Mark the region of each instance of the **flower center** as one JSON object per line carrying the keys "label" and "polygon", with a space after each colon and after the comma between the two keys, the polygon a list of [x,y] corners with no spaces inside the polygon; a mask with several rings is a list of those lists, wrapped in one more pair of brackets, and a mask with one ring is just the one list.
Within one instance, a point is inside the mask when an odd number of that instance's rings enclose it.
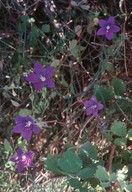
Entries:
{"label": "flower center", "polygon": [[92,107],[91,105],[91,109],[96,109],[97,107],[97,105],[93,105]]}
{"label": "flower center", "polygon": [[40,80],[44,82],[46,79],[44,76],[40,75]]}
{"label": "flower center", "polygon": [[109,24],[106,28],[107,32],[108,32],[110,28]]}
{"label": "flower center", "polygon": [[26,122],[25,128],[26,127],[30,127],[32,123],[33,122],[30,121]]}
{"label": "flower center", "polygon": [[25,155],[22,155],[22,161],[24,162],[27,158]]}

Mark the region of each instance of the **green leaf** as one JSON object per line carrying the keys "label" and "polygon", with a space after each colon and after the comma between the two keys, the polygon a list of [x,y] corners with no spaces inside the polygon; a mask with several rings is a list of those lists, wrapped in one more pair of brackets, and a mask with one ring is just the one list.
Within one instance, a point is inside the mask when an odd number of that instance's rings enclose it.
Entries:
{"label": "green leaf", "polygon": [[90,191],[92,190],[88,191],[88,189],[83,187],[83,188],[80,189],[80,192],[96,192],[94,191]]}
{"label": "green leaf", "polygon": [[128,130],[128,133],[127,138],[132,141],[132,129]]}
{"label": "green leaf", "polygon": [[94,177],[91,178],[87,181],[89,181],[91,186],[94,188],[96,188],[97,185],[100,185],[100,180],[98,178]]}
{"label": "green leaf", "polygon": [[93,93],[97,98],[98,100],[105,104],[106,104],[111,101],[114,97],[113,91],[111,86],[107,87],[105,86],[101,86],[97,85],[94,89]]}
{"label": "green leaf", "polygon": [[118,113],[119,112],[121,111],[122,108],[123,112],[125,112],[127,114],[132,114],[132,104],[129,99],[130,98],[117,97],[116,100],[116,104],[115,102],[114,107]]}
{"label": "green leaf", "polygon": [[87,10],[87,12],[90,8],[90,6],[88,5],[80,5],[80,6],[83,10]]}
{"label": "green leaf", "polygon": [[28,15],[24,15],[22,17],[21,15],[21,20],[26,26],[29,22],[29,16]]}
{"label": "green leaf", "polygon": [[125,123],[120,121],[117,121],[113,123],[111,129],[112,133],[116,135],[121,137],[125,137],[126,135],[126,124]]}
{"label": "green leaf", "polygon": [[69,87],[69,86],[65,79],[64,78],[63,74],[61,77],[61,81],[62,85],[66,86],[64,87]]}
{"label": "green leaf", "polygon": [[132,162],[132,155],[131,151],[127,150],[122,151],[122,155],[121,153],[123,159],[127,162]]}
{"label": "green leaf", "polygon": [[111,62],[107,62],[105,66],[106,71],[108,71],[108,72],[113,74],[114,72],[114,68],[112,63]]}
{"label": "green leaf", "polygon": [[123,94],[126,90],[126,87],[124,83],[121,79],[117,78],[114,77],[111,82],[111,86],[112,85],[114,89],[115,95],[119,95],[119,96]]}
{"label": "green leaf", "polygon": [[114,144],[118,145],[116,146],[126,147],[127,139],[125,138],[117,138],[114,140]]}
{"label": "green leaf", "polygon": [[85,166],[91,163],[94,158],[94,161],[97,157],[97,151],[95,147],[89,142],[87,142],[79,149],[78,154],[81,159],[82,159],[84,166]]}
{"label": "green leaf", "polygon": [[111,183],[109,182],[103,182],[101,183],[102,187],[107,188],[111,186]]}
{"label": "green leaf", "polygon": [[85,168],[80,171],[79,170],[78,176],[82,179],[87,179],[91,178],[94,174],[96,170],[95,167],[90,167],[92,168],[88,167],[86,168]]}
{"label": "green leaf", "polygon": [[128,184],[127,186],[126,184],[126,188],[128,191],[132,191],[132,184]]}
{"label": "green leaf", "polygon": [[73,178],[69,180],[70,185],[76,189],[78,189],[82,188],[82,186],[81,182],[77,179],[75,178],[74,180]]}
{"label": "green leaf", "polygon": [[78,58],[79,58],[78,46],[77,45],[77,40],[73,39],[74,40],[70,41],[69,47],[72,55],[77,59]]}
{"label": "green leaf", "polygon": [[49,24],[46,24],[42,25],[42,31],[45,33],[49,33],[50,31],[50,25]]}
{"label": "green leaf", "polygon": [[11,146],[10,143],[7,139],[4,139],[4,148],[6,152],[11,152],[12,154],[13,150]]}
{"label": "green leaf", "polygon": [[62,159],[62,154],[59,154],[55,155],[48,155],[48,156],[45,162],[45,168],[48,170],[52,171],[53,173],[60,174],[62,173],[59,167],[58,166],[58,161],[61,157]]}
{"label": "green leaf", "polygon": [[38,30],[35,26],[29,34],[30,46],[35,46],[37,42],[38,38],[41,34],[39,30]]}
{"label": "green leaf", "polygon": [[21,18],[21,20],[22,22],[17,25],[17,27],[18,31],[22,32],[22,33],[27,31],[27,28],[29,24],[29,16],[25,15],[24,14]]}
{"label": "green leaf", "polygon": [[52,66],[56,67],[60,65],[60,60],[58,59],[54,59],[51,64],[51,66]]}
{"label": "green leaf", "polygon": [[19,115],[24,117],[25,116],[31,115],[32,111],[28,109],[24,108],[22,110],[21,108],[18,114]]}
{"label": "green leaf", "polygon": [[21,105],[19,103],[13,100],[11,100],[12,105],[16,107],[19,107]]}
{"label": "green leaf", "polygon": [[116,182],[116,173],[112,173],[109,177],[110,178],[110,182]]}
{"label": "green leaf", "polygon": [[70,173],[75,173],[79,171],[81,169],[82,165],[82,160],[69,150],[67,150],[64,154],[63,158],[58,160],[58,165],[61,169],[62,170],[65,172]]}
{"label": "green leaf", "polygon": [[105,168],[99,165],[98,164],[97,169],[95,174],[97,177],[98,178],[102,181],[108,181],[109,179],[108,173],[106,172]]}

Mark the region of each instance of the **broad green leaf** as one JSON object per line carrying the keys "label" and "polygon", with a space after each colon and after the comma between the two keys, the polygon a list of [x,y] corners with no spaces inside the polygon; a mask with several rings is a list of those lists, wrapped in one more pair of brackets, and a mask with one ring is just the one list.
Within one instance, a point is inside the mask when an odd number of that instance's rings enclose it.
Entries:
{"label": "broad green leaf", "polygon": [[116,135],[121,137],[125,137],[126,135],[126,124],[123,122],[119,121],[115,121],[112,125],[111,129],[112,133]]}
{"label": "broad green leaf", "polygon": [[131,178],[132,176],[132,170],[131,172],[132,168],[132,162],[131,164],[132,160],[132,156],[131,154],[131,159],[130,164],[126,165],[128,166],[128,173],[127,174],[128,178]]}
{"label": "broad green leaf", "polygon": [[84,187],[80,189],[80,192],[95,192],[97,191],[89,190],[88,189]]}
{"label": "broad green leaf", "polygon": [[58,59],[54,59],[51,64],[51,66],[52,66],[56,67],[60,65],[60,60]]}
{"label": "broad green leaf", "polygon": [[69,47],[72,55],[77,59],[78,58],[79,58],[78,46],[77,45],[77,40],[73,39],[74,40],[70,41]]}
{"label": "broad green leaf", "polygon": [[94,174],[96,170],[95,167],[89,167],[85,168],[79,171],[78,176],[82,179],[87,179],[91,178]]}
{"label": "broad green leaf", "polygon": [[21,105],[19,103],[13,100],[11,100],[12,105],[16,107],[19,107]]}
{"label": "broad green leaf", "polygon": [[22,116],[26,116],[31,115],[32,111],[28,109],[24,108],[22,110],[21,108],[18,114],[18,115]]}
{"label": "broad green leaf", "polygon": [[116,173],[112,173],[109,177],[111,183],[112,182],[116,182]]}
{"label": "broad green leaf", "polygon": [[130,98],[117,97],[116,100],[116,104],[115,102],[114,107],[118,113],[119,112],[120,112],[122,108],[123,112],[125,112],[127,114],[132,114],[132,104],[130,100],[128,99]]}
{"label": "broad green leaf", "polygon": [[132,184],[128,184],[127,186],[126,184],[126,189],[131,192],[132,190]]}
{"label": "broad green leaf", "polygon": [[121,155],[122,155],[122,158],[127,162],[132,162],[132,154],[130,150],[124,150]]}
{"label": "broad green leaf", "polygon": [[38,38],[41,34],[39,30],[38,30],[35,26],[29,34],[30,46],[35,46],[37,42]]}
{"label": "broad green leaf", "polygon": [[101,183],[102,187],[106,188],[111,186],[111,182],[103,182]]}
{"label": "broad green leaf", "polygon": [[104,167],[103,167],[99,165],[97,167],[96,174],[95,172],[96,177],[100,179],[102,181],[108,181],[109,179],[108,173],[107,172]]}
{"label": "broad green leaf", "polygon": [[80,5],[80,6],[83,10],[87,10],[87,12],[90,8],[90,6],[88,5]]}
{"label": "broad green leaf", "polygon": [[100,185],[100,181],[97,177],[93,177],[87,180],[89,181],[91,186],[94,188],[96,188],[97,185]]}
{"label": "broad green leaf", "polygon": [[23,15],[22,17],[21,15],[21,20],[25,25],[29,23],[29,16],[27,15]]}
{"label": "broad green leaf", "polygon": [[4,139],[4,148],[6,152],[13,152],[13,150],[11,146],[9,141],[6,139]]}
{"label": "broad green leaf", "polygon": [[59,167],[58,166],[58,162],[57,164],[58,159],[62,158],[62,154],[57,154],[59,155],[48,155],[48,156],[45,162],[45,168],[48,170],[52,171],[53,173],[60,174],[62,173]]}
{"label": "broad green leaf", "polygon": [[69,180],[70,185],[76,189],[78,189],[82,188],[82,184],[81,183],[78,179],[74,178],[76,179],[73,178]]}
{"label": "broad green leaf", "polygon": [[50,25],[49,24],[46,24],[42,25],[42,31],[45,33],[49,33],[50,31]]}
{"label": "broad green leaf", "polygon": [[91,163],[94,158],[94,161],[97,157],[97,151],[95,147],[89,142],[87,142],[79,149],[78,154],[81,159],[82,159],[83,163],[84,167],[85,166]]}
{"label": "broad green leaf", "polygon": [[128,133],[127,138],[132,141],[132,129],[128,130]]}
{"label": "broad green leaf", "polygon": [[29,16],[25,15],[24,14],[21,18],[21,20],[22,22],[17,25],[17,27],[18,31],[22,32],[22,33],[27,31],[27,28],[29,24]]}
{"label": "broad green leaf", "polygon": [[119,95],[119,96],[123,94],[126,90],[126,87],[124,83],[121,79],[117,78],[114,77],[111,82],[111,86],[112,85],[114,89],[115,95]]}
{"label": "broad green leaf", "polygon": [[111,62],[107,62],[105,66],[106,71],[108,71],[108,72],[113,74],[114,72],[114,68],[112,63]]}
{"label": "broad green leaf", "polygon": [[82,165],[82,160],[77,156],[69,150],[67,150],[64,154],[63,158],[59,159],[58,161],[58,165],[61,169],[62,170],[67,173],[75,173],[79,171],[81,169]]}
{"label": "broad green leaf", "polygon": [[101,86],[97,85],[94,89],[93,93],[97,98],[98,100],[105,104],[106,104],[114,98],[114,94],[111,86],[107,87],[105,86]]}
{"label": "broad green leaf", "polygon": [[114,144],[115,144],[124,148],[125,146],[126,148],[127,139],[125,138],[117,138],[114,140]]}

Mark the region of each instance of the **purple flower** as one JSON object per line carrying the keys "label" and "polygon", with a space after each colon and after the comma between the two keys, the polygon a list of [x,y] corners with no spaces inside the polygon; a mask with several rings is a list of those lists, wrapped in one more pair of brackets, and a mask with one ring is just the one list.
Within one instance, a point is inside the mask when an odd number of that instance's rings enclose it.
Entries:
{"label": "purple flower", "polygon": [[23,150],[19,148],[18,150],[17,148],[17,156],[16,157],[12,157],[10,160],[13,162],[17,163],[17,166],[18,172],[22,172],[25,167],[35,167],[35,164],[30,160],[34,157],[34,153],[31,151],[27,152],[21,151]]}
{"label": "purple flower", "polygon": [[101,19],[99,20],[99,24],[101,28],[97,31],[97,35],[105,35],[108,40],[111,40],[113,37],[113,33],[116,33],[120,31],[120,27],[119,27],[115,25],[114,24],[115,20],[114,17],[111,16],[107,21]]}
{"label": "purple flower", "polygon": [[18,116],[16,116],[15,121],[18,123],[14,126],[13,131],[13,132],[18,133],[22,133],[23,136],[25,140],[29,141],[31,139],[32,133],[38,134],[40,132],[40,128],[36,126],[36,125],[32,117],[28,116],[24,117]]}
{"label": "purple flower", "polygon": [[54,88],[55,86],[54,82],[51,78],[52,74],[53,75],[55,68],[52,66],[50,66],[45,69],[42,66],[39,62],[36,62],[34,65],[34,72],[32,72],[29,74],[28,75],[26,78],[27,81],[33,83],[34,87],[36,90],[40,90],[44,87],[47,86],[49,88]]}
{"label": "purple flower", "polygon": [[83,102],[83,103],[86,108],[86,113],[88,116],[92,114],[93,114],[94,117],[98,117],[99,116],[98,111],[102,109],[103,109],[103,105],[97,101],[97,100],[95,96],[92,96],[90,100],[88,102],[87,100]]}

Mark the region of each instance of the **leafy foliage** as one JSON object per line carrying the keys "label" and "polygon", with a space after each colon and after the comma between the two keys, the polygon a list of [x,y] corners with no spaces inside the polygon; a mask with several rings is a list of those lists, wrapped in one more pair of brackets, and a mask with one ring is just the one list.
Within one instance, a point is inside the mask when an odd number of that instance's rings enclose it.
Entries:
{"label": "leafy foliage", "polygon": [[[1,49],[0,56],[0,146],[1,150],[0,155],[0,187],[2,192],[13,191],[29,191],[42,192],[42,190],[56,192],[66,191],[85,192],[118,191],[128,192],[132,191],[131,179],[132,159],[131,153],[132,127],[131,67],[131,16],[130,18],[132,3],[128,1],[113,2],[92,0],[94,1],[81,0],[63,1],[59,0],[47,1],[34,1],[1,1],[0,6],[1,13],[0,20],[1,35],[0,42]],[[16,168],[16,164],[22,166],[24,172],[18,174]],[[35,63],[39,63],[39,68],[34,66]],[[92,102],[90,98],[94,98],[97,102]],[[34,127],[40,127],[39,131]],[[19,122],[15,121],[18,116]],[[124,20],[124,15],[128,16]],[[31,138],[31,129],[33,133]],[[32,117],[32,119],[26,117]]]}

